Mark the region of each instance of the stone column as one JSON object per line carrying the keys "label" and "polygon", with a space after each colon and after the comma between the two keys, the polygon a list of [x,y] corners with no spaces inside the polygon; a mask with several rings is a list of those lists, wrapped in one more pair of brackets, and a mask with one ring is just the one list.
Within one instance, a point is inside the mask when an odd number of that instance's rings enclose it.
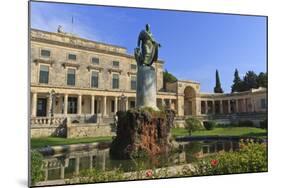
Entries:
{"label": "stone column", "polygon": [[91,113],[92,115],[96,113],[95,110],[95,97],[93,94],[91,97]]}
{"label": "stone column", "polygon": [[118,98],[116,97],[114,97],[114,112],[116,115],[118,104]]}
{"label": "stone column", "polygon": [[37,107],[37,93],[32,93],[32,106],[31,115],[32,117],[36,117]]}
{"label": "stone column", "polygon": [[171,98],[170,100],[169,98],[169,108],[171,108],[172,102]]}
{"label": "stone column", "polygon": [[129,101],[128,96],[125,100],[125,110],[126,112],[129,108],[128,101]]}
{"label": "stone column", "polygon": [[79,173],[79,171],[80,159],[78,156],[75,160],[75,174],[78,175]]}
{"label": "stone column", "polygon": [[235,100],[236,108],[236,113],[239,113],[239,103],[238,105],[239,101],[238,99]]}
{"label": "stone column", "polygon": [[247,103],[246,105],[246,99],[242,99],[242,106],[243,112],[247,112],[247,105],[246,107]]}
{"label": "stone column", "polygon": [[229,99],[228,102],[228,113],[231,113],[231,103]]}
{"label": "stone column", "polygon": [[184,116],[184,97],[182,96],[178,96],[177,109],[179,117],[180,116]]}
{"label": "stone column", "polygon": [[65,94],[64,97],[64,115],[67,115],[68,103],[68,94]]}
{"label": "stone column", "polygon": [[44,180],[47,181],[48,179],[48,168],[47,168],[43,171],[45,171],[44,173],[45,177],[44,175]]}
{"label": "stone column", "polygon": [[105,158],[106,154],[105,156],[105,151],[102,151],[102,169],[104,172],[106,165],[106,156]]}
{"label": "stone column", "polygon": [[205,104],[205,111],[206,113],[204,114],[208,114],[209,112],[208,101],[206,99]]}
{"label": "stone column", "polygon": [[49,116],[50,118],[51,114],[52,102],[52,98],[50,94],[49,94],[47,98],[47,114],[46,112],[48,118]]}
{"label": "stone column", "polygon": [[195,101],[195,115],[201,115],[201,100],[198,98],[196,98]]}
{"label": "stone column", "polygon": [[215,114],[215,101],[213,99],[212,104],[212,114]]}
{"label": "stone column", "polygon": [[255,100],[254,96],[251,96],[251,101],[250,99],[251,103],[251,107],[252,105],[251,112],[255,112],[256,110],[255,104]]}
{"label": "stone column", "polygon": [[61,165],[60,172],[60,179],[64,179],[65,175],[65,169],[63,165]]}
{"label": "stone column", "polygon": [[223,100],[220,100],[220,113],[223,114]]}
{"label": "stone column", "polygon": [[105,95],[103,98],[103,116],[107,116],[107,105],[106,107],[107,103],[107,98]]}
{"label": "stone column", "polygon": [[78,99],[77,110],[77,114],[80,115],[81,115],[82,111],[82,95],[78,95]]}

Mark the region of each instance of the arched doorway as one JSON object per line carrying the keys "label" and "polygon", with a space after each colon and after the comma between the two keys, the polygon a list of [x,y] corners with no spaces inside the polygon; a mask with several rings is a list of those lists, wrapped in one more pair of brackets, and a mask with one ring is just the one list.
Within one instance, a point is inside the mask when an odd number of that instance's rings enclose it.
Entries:
{"label": "arched doorway", "polygon": [[187,86],[184,91],[184,115],[195,115],[196,109],[196,99],[195,101],[196,96],[196,92],[194,88],[190,86]]}

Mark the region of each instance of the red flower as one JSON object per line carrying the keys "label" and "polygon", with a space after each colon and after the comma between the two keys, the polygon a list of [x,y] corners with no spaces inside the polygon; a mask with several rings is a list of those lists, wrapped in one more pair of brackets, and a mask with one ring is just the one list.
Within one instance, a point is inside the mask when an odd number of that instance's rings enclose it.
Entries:
{"label": "red flower", "polygon": [[152,170],[147,170],[146,173],[146,177],[151,177],[153,174]]}
{"label": "red flower", "polygon": [[218,165],[219,161],[215,159],[211,160],[211,165],[212,167],[216,167]]}

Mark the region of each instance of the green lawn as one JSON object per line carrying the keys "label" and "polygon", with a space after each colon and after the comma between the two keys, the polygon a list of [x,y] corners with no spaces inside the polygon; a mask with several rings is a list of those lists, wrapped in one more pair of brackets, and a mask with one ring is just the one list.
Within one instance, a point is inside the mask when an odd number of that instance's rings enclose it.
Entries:
{"label": "green lawn", "polygon": [[[251,136],[264,137],[267,135],[266,130],[258,128],[248,127],[230,127],[228,128],[215,128],[212,130],[202,130],[196,131],[192,133],[192,136]],[[187,136],[189,135],[187,130],[183,128],[172,128],[172,134],[174,137],[179,136]]]}
{"label": "green lawn", "polygon": [[[215,128],[212,130],[204,130],[196,131],[192,133],[192,136],[249,136],[266,137],[266,130],[258,128],[246,127],[232,127],[228,128]],[[70,138],[69,139],[57,137],[34,138],[31,139],[31,147],[32,149],[47,146],[65,145],[76,144],[91,143],[95,142],[112,141],[112,137],[110,136],[105,136],[107,137],[102,137]],[[186,129],[182,128],[172,128],[172,134],[174,137],[179,136],[188,136],[188,132]]]}
{"label": "green lawn", "polygon": [[98,142],[108,141],[112,141],[112,137],[110,136],[105,136],[103,137],[94,137],[76,138],[67,138],[69,139],[58,137],[54,137],[36,138],[32,138],[31,141],[31,148],[38,148],[46,146],[64,145],[77,144],[89,143]]}

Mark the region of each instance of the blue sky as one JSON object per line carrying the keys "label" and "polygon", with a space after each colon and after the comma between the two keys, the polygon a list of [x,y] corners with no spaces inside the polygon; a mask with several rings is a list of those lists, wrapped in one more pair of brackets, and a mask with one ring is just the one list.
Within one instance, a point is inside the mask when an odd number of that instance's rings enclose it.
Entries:
{"label": "blue sky", "polygon": [[[146,23],[151,24],[151,30],[155,38],[162,46],[159,52],[159,58],[165,61],[164,68],[173,74],[179,79],[197,81],[201,83],[201,92],[212,92],[215,85],[215,70],[218,69],[222,86],[225,92],[230,92],[235,68],[238,68],[241,78],[248,70],[252,70],[257,73],[266,71],[266,17],[232,15],[159,10],[96,6],[52,3],[31,2],[31,27],[38,29],[55,32],[58,25],[62,25],[65,32],[72,32],[83,38],[122,46],[127,48],[128,52],[132,54],[135,47],[140,30],[144,29]],[[71,22],[73,16],[74,19],[73,28]]]}

